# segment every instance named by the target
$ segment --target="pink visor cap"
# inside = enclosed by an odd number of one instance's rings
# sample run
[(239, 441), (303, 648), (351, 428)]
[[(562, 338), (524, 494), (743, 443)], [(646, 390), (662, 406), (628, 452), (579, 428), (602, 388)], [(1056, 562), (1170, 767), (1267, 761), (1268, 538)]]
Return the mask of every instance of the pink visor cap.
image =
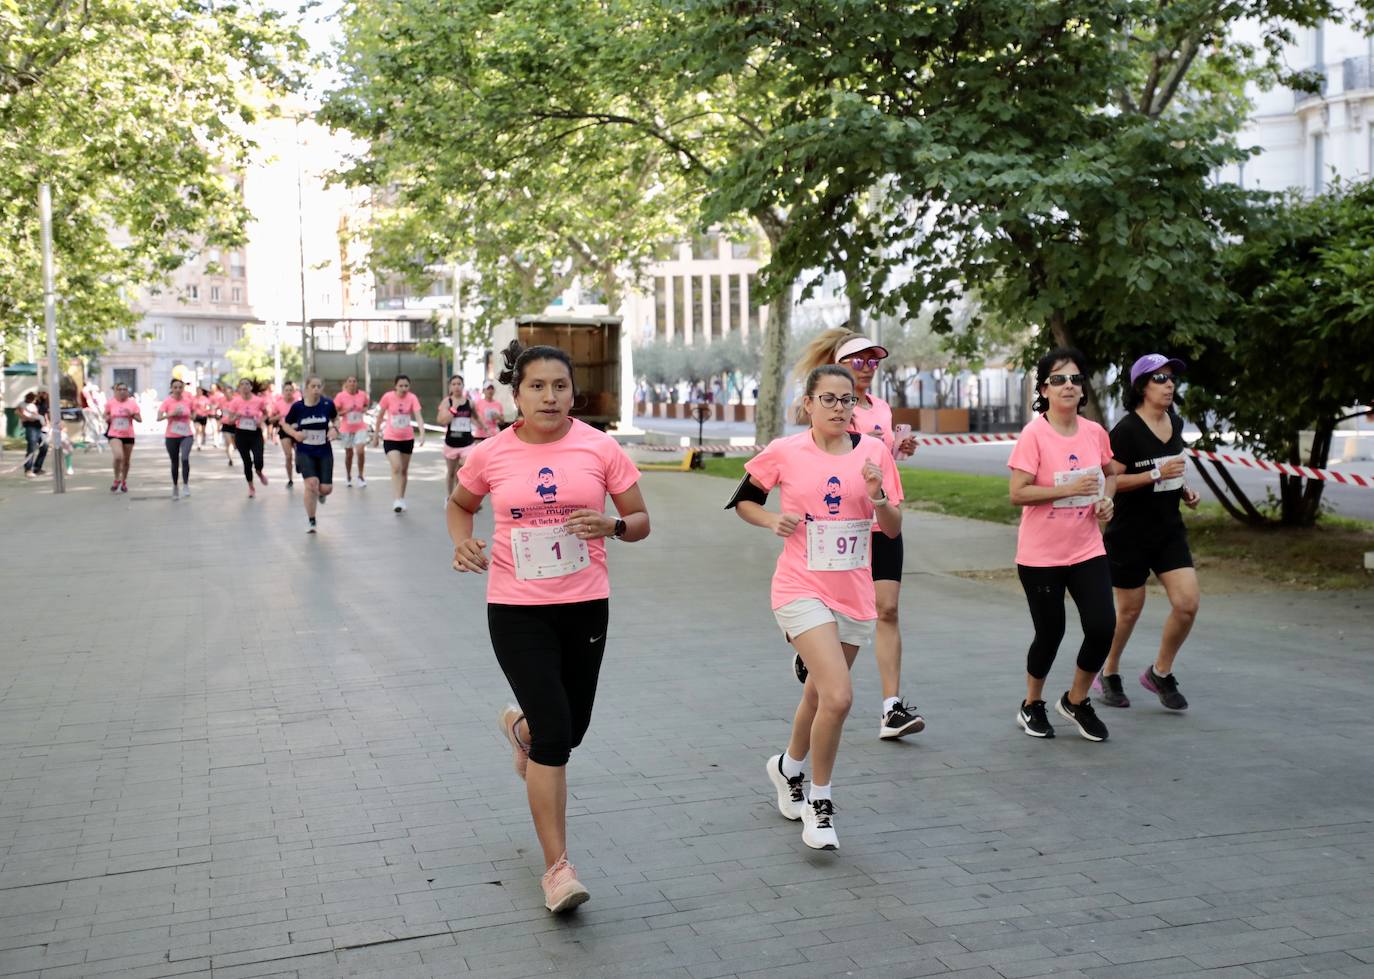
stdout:
[(835, 363), (841, 363), (846, 359), (862, 351), (871, 349), (876, 351), (879, 358), (884, 359), (889, 356), (887, 349), (866, 337), (857, 337), (843, 343), (835, 353)]
[(1176, 358), (1169, 358), (1161, 354), (1154, 353), (1142, 356), (1133, 364), (1130, 370), (1130, 380), (1133, 385), (1141, 375), (1155, 372), (1165, 366), (1172, 366), (1176, 372), (1186, 371), (1186, 363)]

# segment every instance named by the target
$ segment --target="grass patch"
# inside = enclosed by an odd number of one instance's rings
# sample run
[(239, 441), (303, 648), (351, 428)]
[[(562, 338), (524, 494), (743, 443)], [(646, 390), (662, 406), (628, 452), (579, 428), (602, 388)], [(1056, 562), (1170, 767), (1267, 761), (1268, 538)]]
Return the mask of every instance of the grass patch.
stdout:
[[(1200, 568), (1236, 579), (1300, 589), (1323, 590), (1374, 587), (1374, 573), (1363, 570), (1363, 554), (1374, 549), (1374, 522), (1330, 515), (1323, 517), (1318, 526), (1309, 528), (1251, 527), (1233, 519), (1214, 503), (1204, 503), (1196, 513), (1185, 512), (1192, 550)], [(907, 508), (1004, 524), (1016, 524), (1021, 511), (1008, 503), (1008, 480), (1002, 477), (903, 467), (900, 471)], [(704, 473), (738, 480), (744, 475), (744, 457), (704, 459)]]

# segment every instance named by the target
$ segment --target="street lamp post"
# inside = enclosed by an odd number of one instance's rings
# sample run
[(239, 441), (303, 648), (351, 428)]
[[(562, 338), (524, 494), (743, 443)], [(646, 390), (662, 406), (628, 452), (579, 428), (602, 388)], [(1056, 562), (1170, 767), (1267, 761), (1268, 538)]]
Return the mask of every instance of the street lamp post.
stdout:
[(306, 315), (306, 287), (303, 221), (303, 189), (301, 160), (302, 152), (299, 130), (300, 116), (293, 116), (296, 156), (297, 221), (298, 231), (298, 251), (300, 298), (302, 370), (302, 380), (312, 372), (311, 348)]
[(49, 384), (50, 446), (54, 493), (61, 494), (65, 492), (65, 479), (62, 455), (62, 419), (60, 393), (59, 355), (57, 342), (51, 219), (51, 193), (48, 183), (41, 183), (39, 187), (40, 234), (42, 258), (42, 278), (44, 298), (44, 316), (46, 329), (49, 367)]

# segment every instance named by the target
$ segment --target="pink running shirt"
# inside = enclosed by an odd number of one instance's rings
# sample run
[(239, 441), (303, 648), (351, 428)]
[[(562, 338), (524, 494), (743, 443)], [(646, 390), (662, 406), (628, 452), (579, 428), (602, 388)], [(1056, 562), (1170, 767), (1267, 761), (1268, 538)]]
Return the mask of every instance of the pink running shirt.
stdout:
[[(237, 395), (225, 406), (225, 410), (237, 416), (234, 424), (242, 431), (255, 430), (261, 430), (267, 407), (265, 397), (258, 395), (254, 395), (247, 399)], [(252, 424), (246, 428), (243, 424), (244, 420), (249, 420)]]
[(194, 415), (198, 417), (208, 417), (211, 413), (214, 406), (214, 401), (209, 396), (201, 395), (196, 395), (192, 400)]
[(517, 436), (518, 424), (475, 446), (458, 474), (459, 483), (474, 496), (489, 496), (494, 519), (486, 600), (492, 604), (529, 605), (566, 604), (610, 597), (605, 540), (586, 541), (591, 563), (573, 573), (546, 579), (518, 579), (512, 551), (512, 530), (561, 526), (573, 512), (582, 508), (605, 512), (608, 494), (621, 494), (637, 484), (640, 474), (628, 456), (613, 438), (574, 418), (568, 433), (557, 442), (537, 445), (526, 444)]
[(346, 389), (339, 392), (332, 399), (338, 412), (338, 430), (343, 433), (352, 433), (367, 430), (367, 423), (363, 414), (371, 402), (367, 392), (360, 388), (356, 394), (350, 395)]
[(134, 415), (139, 413), (139, 407), (134, 398), (130, 397), (123, 401), (113, 398), (107, 402), (106, 411), (109, 420), (108, 435), (121, 438), (135, 438)]
[[(501, 404), (495, 400), (477, 399), (474, 402), (473, 432), (474, 438), (486, 438), (494, 436), (499, 433), (500, 429), (499, 423), (504, 413)], [(490, 416), (493, 411), (495, 415), (494, 420)]]
[(854, 407), (850, 430), (859, 434), (869, 435), (880, 439), (891, 453), (894, 443), (892, 410), (888, 402), (869, 394), (870, 405), (865, 406), (862, 401)]
[(165, 438), (178, 438), (187, 437), (193, 434), (192, 428), (191, 413), (193, 406), (193, 400), (184, 396), (179, 400), (170, 396), (161, 403), (159, 411), (167, 415), (164, 434)]
[(800, 598), (815, 598), (832, 610), (858, 620), (873, 620), (877, 615), (871, 566), (842, 571), (815, 571), (808, 569), (807, 523), (813, 520), (873, 520), (875, 511), (861, 472), (865, 461), (872, 460), (883, 472), (883, 489), (891, 502), (898, 505), (903, 498), (899, 475), (890, 452), (876, 439), (863, 438), (846, 456), (832, 455), (817, 447), (810, 429), (792, 436), (776, 439), (744, 465), (746, 470), (766, 491), (781, 486), (781, 512), (805, 515), (805, 519), (791, 536), (786, 538), (772, 578), (771, 606), (774, 610)]
[[(1029, 567), (1062, 567), (1077, 564), (1106, 553), (1093, 506), (1055, 507), (1051, 502), (1023, 507), (1015, 563)], [(1101, 467), (1104, 472), (1113, 458), (1108, 433), (1099, 424), (1080, 416), (1077, 420), (1077, 433), (1071, 437), (1061, 436), (1043, 415), (1037, 415), (1022, 431), (1008, 461), (1008, 468), (1033, 474), (1035, 486), (1054, 487), (1056, 473)]]
[(399, 427), (394, 424), (394, 415), (401, 414), (407, 416), (409, 422), (421, 422), (421, 405), (414, 392), (408, 392), (403, 400), (394, 390), (385, 393), (378, 402), (379, 408), (387, 413), (386, 424), (383, 433), (383, 439), (397, 441), (415, 440), (414, 430), (409, 423)]

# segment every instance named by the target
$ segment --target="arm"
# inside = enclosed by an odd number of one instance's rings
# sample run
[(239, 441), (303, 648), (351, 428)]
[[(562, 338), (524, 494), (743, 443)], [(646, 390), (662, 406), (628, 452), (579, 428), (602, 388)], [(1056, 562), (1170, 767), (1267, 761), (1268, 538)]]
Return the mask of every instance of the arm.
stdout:
[[(627, 542), (639, 541), (647, 537), (650, 531), (649, 516), (638, 482), (622, 493), (612, 494), (611, 498), (621, 518), (625, 521), (626, 531), (621, 540)], [(617, 519), (591, 509), (584, 509), (573, 512), (564, 525), (568, 531), (583, 540), (590, 540), (613, 536)]]
[(287, 421), (284, 416), (279, 424), (282, 432), (288, 436), (293, 441), (298, 442), (302, 442), (302, 435), (298, 429)]
[(422, 408), (417, 398), (415, 402), (414, 418), (413, 422), (418, 428), (418, 433), (417, 446), (424, 446), (426, 439), (426, 431)]
[(863, 473), (868, 498), (875, 508), (875, 518), (886, 537), (895, 538), (901, 533), (902, 519), (899, 508), (893, 505), (887, 496), (883, 486), (883, 470), (869, 460), (864, 466)]
[[(739, 517), (751, 525), (772, 530), (777, 536), (785, 538), (793, 534), (802, 521), (802, 515), (783, 513), (775, 514), (767, 510), (760, 504), (751, 500), (739, 500), (734, 508)], [(751, 476), (749, 483), (761, 491), (765, 489)]]
[(473, 516), (480, 507), (482, 499), (460, 485), (455, 488), (446, 505), (446, 522), (449, 535), (454, 544), (453, 570), (461, 572), (483, 573), (489, 565), (489, 558), (483, 553), (487, 542), (473, 537)]
[(1010, 501), (1013, 506), (1029, 506), (1040, 505), (1071, 496), (1086, 495), (1097, 495), (1097, 476), (1089, 474), (1059, 486), (1044, 487), (1034, 485), (1034, 474), (1021, 470), (1013, 470), (1010, 479)]
[(450, 406), (451, 399), (445, 397), (441, 402), (438, 408), (436, 419), (439, 425), (446, 425), (452, 420), (453, 416)]

